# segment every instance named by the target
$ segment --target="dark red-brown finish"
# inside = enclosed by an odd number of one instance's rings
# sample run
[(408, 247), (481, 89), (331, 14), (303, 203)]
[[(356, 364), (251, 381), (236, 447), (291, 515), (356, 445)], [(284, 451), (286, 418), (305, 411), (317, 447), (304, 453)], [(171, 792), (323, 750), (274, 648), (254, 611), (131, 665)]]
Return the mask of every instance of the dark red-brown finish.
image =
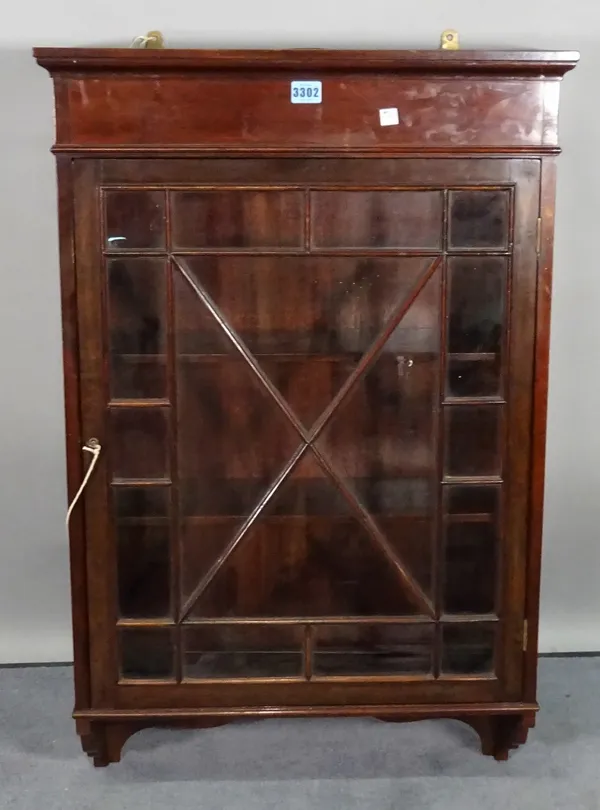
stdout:
[[(53, 75), (56, 94), (69, 486), (73, 495), (84, 472), (80, 445), (93, 436), (102, 443), (101, 459), (70, 525), (77, 729), (96, 765), (117, 761), (128, 735), (154, 724), (206, 727), (239, 718), (274, 716), (373, 716), (391, 721), (453, 716), (470, 724), (481, 736), (483, 751), (503, 760), (525, 737), (534, 720), (554, 189), (553, 155), (557, 152), (558, 80), (577, 62), (577, 54), (540, 52), (152, 51), (37, 49), (34, 55)], [(291, 80), (321, 80), (322, 104), (290, 104)], [(378, 110), (397, 106), (400, 124), (382, 127)]]

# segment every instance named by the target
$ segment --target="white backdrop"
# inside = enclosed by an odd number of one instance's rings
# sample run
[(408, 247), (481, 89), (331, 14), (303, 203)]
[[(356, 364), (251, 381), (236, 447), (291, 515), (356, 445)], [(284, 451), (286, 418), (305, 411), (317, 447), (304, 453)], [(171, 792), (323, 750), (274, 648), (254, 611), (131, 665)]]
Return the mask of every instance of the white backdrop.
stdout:
[(563, 82), (560, 138), (565, 151), (559, 163), (559, 186), (551, 358), (551, 378), (542, 605), (541, 647), (545, 651), (600, 650), (600, 541), (595, 523), (600, 503), (599, 357), (600, 333), (600, 270), (595, 264), (593, 247), (600, 221), (600, 166), (597, 159), (600, 130), (597, 78), (600, 74), (600, 7), (596, 0), (528, 0), (525, 16), (523, 0), (504, 0), (501, 8), (476, 0), (430, 0), (414, 10), (395, 0), (304, 0), (301, 5), (272, 0), (225, 0), (212, 4), (155, 0), (54, 0), (23, 0), (12, 5), (0, 31), (0, 260), (2, 264), (0, 296), (0, 662), (66, 661), (71, 659), (67, 544), (63, 521), (65, 509), (64, 446), (54, 167), (49, 150), (53, 139), (53, 104), (50, 78), (31, 58), (31, 46), (128, 45), (132, 38), (151, 29), (163, 30), (168, 44), (219, 47), (437, 47), (441, 31), (451, 26), (460, 30), (463, 47), (580, 49), (583, 62)]

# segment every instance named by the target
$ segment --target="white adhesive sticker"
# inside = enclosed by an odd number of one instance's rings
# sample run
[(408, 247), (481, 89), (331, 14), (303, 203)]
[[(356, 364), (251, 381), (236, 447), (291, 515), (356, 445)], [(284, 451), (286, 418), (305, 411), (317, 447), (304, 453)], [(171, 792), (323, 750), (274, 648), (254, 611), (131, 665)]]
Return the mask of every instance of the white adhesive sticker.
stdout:
[(320, 104), (322, 101), (322, 81), (291, 81), (290, 99), (293, 104)]
[(383, 108), (379, 110), (380, 126), (391, 126), (399, 124), (399, 113), (397, 108)]

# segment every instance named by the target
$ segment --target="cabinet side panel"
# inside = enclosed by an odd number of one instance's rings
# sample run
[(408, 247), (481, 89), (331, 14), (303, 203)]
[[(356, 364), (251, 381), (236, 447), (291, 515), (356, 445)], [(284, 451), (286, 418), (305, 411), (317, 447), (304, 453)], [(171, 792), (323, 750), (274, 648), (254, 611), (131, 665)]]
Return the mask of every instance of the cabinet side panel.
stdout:
[(106, 348), (103, 341), (103, 277), (100, 252), (98, 190), (99, 162), (77, 159), (74, 170), (75, 228), (77, 287), (77, 313), (80, 339), (79, 348), (81, 407), (81, 434), (84, 442), (93, 437), (99, 439), (103, 447), (98, 464), (87, 486), (83, 497), (85, 512), (85, 538), (89, 615), (89, 633), (91, 700), (94, 707), (106, 706), (116, 670), (112, 628), (115, 622), (115, 595), (117, 591), (114, 575), (114, 551), (106, 495), (107, 457), (110, 453), (106, 443), (105, 378)]
[[(69, 501), (73, 498), (82, 480), (81, 425), (79, 391), (79, 358), (77, 312), (77, 299), (74, 242), (73, 167), (71, 158), (57, 157), (59, 246), (62, 322), (67, 468), (67, 484)], [(75, 710), (90, 707), (89, 634), (87, 603), (87, 584), (83, 510), (79, 509), (72, 516), (69, 527), (72, 622), (74, 653)]]
[(526, 614), (528, 621), (528, 634), (524, 675), (524, 699), (535, 700), (537, 676), (540, 580), (543, 524), (548, 384), (552, 275), (554, 234), (556, 174), (556, 159), (542, 159), (540, 194), (540, 206), (541, 226), (537, 291), (534, 396), (533, 407), (531, 481), (530, 492), (529, 549), (527, 579), (527, 597)]
[(523, 671), (522, 639), (525, 610), (530, 466), (531, 424), (535, 333), (536, 279), (537, 260), (536, 237), (539, 197), (540, 162), (536, 160), (513, 162), (513, 175), (515, 186), (513, 268), (510, 294), (511, 326), (509, 341), (510, 372), (507, 395), (510, 415), (507, 443), (508, 474), (505, 507), (506, 542), (505, 549), (502, 615), (504, 620), (507, 656), (504, 662), (504, 678), (508, 698), (521, 698)]

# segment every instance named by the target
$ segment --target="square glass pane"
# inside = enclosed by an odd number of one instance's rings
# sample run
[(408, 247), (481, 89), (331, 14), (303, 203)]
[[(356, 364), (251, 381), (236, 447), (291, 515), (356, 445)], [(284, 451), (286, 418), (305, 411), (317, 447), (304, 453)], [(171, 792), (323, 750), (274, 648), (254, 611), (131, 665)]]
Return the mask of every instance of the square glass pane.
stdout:
[(303, 648), (304, 628), (300, 626), (272, 625), (215, 625), (188, 627), (183, 632), (184, 658), (183, 669), (184, 677), (193, 679), (214, 678), (268, 678), (301, 677), (304, 670)]
[(281, 190), (200, 190), (172, 192), (172, 239), (175, 248), (202, 248), (301, 247), (304, 243), (304, 193), (299, 191)]
[(174, 679), (174, 654), (173, 631), (169, 628), (122, 628), (119, 633), (120, 661), (120, 674), (123, 679), (147, 680), (156, 679)]
[(445, 471), (446, 476), (481, 476), (500, 475), (502, 468), (501, 439), (503, 412), (503, 405), (446, 405), (445, 410), (445, 434), (446, 438)]
[(313, 675), (318, 676), (405, 675), (431, 673), (433, 642), (433, 625), (407, 624), (341, 624), (337, 625), (316, 625), (312, 626), (313, 642)]
[(110, 350), (110, 381), (111, 393), (114, 398), (157, 398), (166, 396), (166, 267), (162, 259), (120, 257), (107, 260), (108, 284), (108, 326)]
[(488, 190), (475, 190), (450, 191), (450, 208), (449, 247), (454, 248), (474, 248), (507, 249), (509, 240), (509, 221), (510, 195), (508, 189)]
[(495, 643), (497, 623), (485, 623), (474, 622), (470, 623), (448, 623), (442, 626), (442, 674), (475, 675), (493, 674), (495, 667)]
[(163, 191), (151, 190), (105, 191), (105, 212), (106, 250), (115, 251), (164, 248), (165, 244), (165, 195)]
[(168, 488), (139, 488), (119, 487), (113, 489), (114, 517), (118, 558), (117, 566), (119, 605), (119, 613), (122, 618), (142, 618), (165, 617), (170, 614), (170, 568)]
[(443, 199), (441, 191), (363, 191), (341, 190), (337, 191), (315, 191), (311, 193), (312, 245), (316, 247), (409, 248), (441, 248)]
[(120, 408), (111, 409), (109, 413), (111, 439), (110, 448), (113, 479), (154, 479), (168, 477), (168, 451), (167, 442), (168, 430), (168, 409), (150, 408)]

